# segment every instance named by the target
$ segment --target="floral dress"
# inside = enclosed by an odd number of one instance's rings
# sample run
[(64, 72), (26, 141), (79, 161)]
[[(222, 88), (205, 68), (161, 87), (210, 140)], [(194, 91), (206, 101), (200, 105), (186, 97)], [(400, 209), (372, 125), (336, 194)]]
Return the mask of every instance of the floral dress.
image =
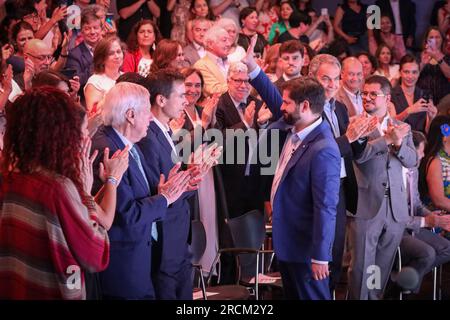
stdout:
[(189, 19), (189, 9), (191, 4), (191, 0), (180, 0), (175, 6), (172, 13), (171, 18), (173, 26), (171, 32), (171, 39), (179, 42), (182, 47), (186, 46), (186, 25)]
[(450, 156), (442, 149), (438, 152), (438, 156), (441, 162), (442, 170), (443, 185), (444, 189), (444, 193), (448, 199), (449, 197), (450, 199)]

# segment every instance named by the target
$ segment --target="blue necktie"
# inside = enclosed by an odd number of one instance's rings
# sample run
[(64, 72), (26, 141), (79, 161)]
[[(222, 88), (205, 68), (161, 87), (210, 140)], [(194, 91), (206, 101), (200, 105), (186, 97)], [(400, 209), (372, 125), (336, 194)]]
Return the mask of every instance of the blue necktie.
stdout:
[[(149, 191), (150, 191), (149, 184), (142, 165), (139, 154), (137, 150), (135, 145), (133, 145), (133, 146), (130, 150), (132, 156), (137, 163), (140, 171), (146, 184)], [(157, 227), (156, 226), (156, 222), (153, 222), (152, 224), (151, 235), (154, 240), (157, 241), (158, 237)]]

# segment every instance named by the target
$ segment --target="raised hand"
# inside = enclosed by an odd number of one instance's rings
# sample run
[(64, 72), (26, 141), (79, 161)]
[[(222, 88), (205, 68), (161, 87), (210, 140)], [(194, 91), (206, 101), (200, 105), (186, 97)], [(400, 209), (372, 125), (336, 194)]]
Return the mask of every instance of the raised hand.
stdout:
[(2, 57), (3, 61), (5, 61), (11, 57), (14, 53), (14, 48), (13, 46), (9, 44), (6, 44), (1, 47), (2, 53)]
[(70, 91), (71, 96), (76, 97), (79, 91), (81, 86), (80, 84), (79, 77), (77, 76), (75, 76), (71, 79), (69, 79), (70, 87), (71, 90)]
[(254, 101), (251, 101), (247, 107), (245, 108), (244, 117), (245, 122), (249, 125), (248, 126), (252, 127), (254, 122), (254, 117), (255, 113), (256, 105)]
[(260, 125), (264, 124), (272, 118), (272, 114), (265, 103), (264, 103), (260, 109), (259, 108), (257, 119), (257, 123)]
[[(377, 119), (374, 117), (367, 117), (363, 115), (352, 117), (348, 127), (347, 128), (345, 135), (350, 143), (351, 143), (369, 134), (374, 130), (373, 127), (373, 118)], [(376, 129), (376, 123), (375, 126)]]
[(210, 126), (214, 126), (216, 121), (216, 116), (215, 118), (218, 103), (220, 96), (218, 93), (216, 93), (206, 98), (204, 105), (203, 103), (203, 109), (201, 118), (202, 122), (202, 126), (205, 130), (206, 129)]
[(90, 137), (85, 137), (82, 142), (79, 162), (81, 179), (83, 184), (83, 188), (87, 195), (91, 195), (91, 191), (93, 183), (93, 163), (99, 152), (96, 149), (90, 156), (91, 147), (92, 143)]
[(420, 99), (413, 104), (413, 105), (408, 107), (407, 109), (407, 113), (409, 114), (413, 114), (421, 112), (425, 112), (429, 109), (427, 108), (428, 104), (427, 102), (424, 98), (420, 98)]
[(99, 169), (99, 177), (104, 183), (108, 177), (113, 176), (117, 181), (117, 185), (119, 185), (122, 177), (125, 171), (127, 170), (129, 161), (129, 147), (128, 145), (122, 150), (118, 149), (110, 158), (109, 155), (109, 148), (105, 148), (104, 153), (103, 160), (100, 164)]
[(177, 171), (181, 168), (181, 163), (177, 163), (172, 169), (169, 173), (167, 181), (162, 173), (160, 176), (160, 180), (158, 186), (158, 194), (164, 195), (167, 200), (169, 205), (173, 203), (187, 190), (189, 185), (189, 181), (191, 177), (191, 171)]
[(4, 92), (4, 93), (9, 95), (9, 94), (12, 90), (12, 86), (13, 72), (12, 65), (8, 65), (1, 79), (1, 85)]
[(175, 132), (179, 130), (184, 126), (186, 119), (186, 114), (184, 113), (178, 118), (170, 120), (169, 125), (171, 129)]
[(410, 130), (410, 126), (408, 124), (404, 123), (397, 125), (392, 123), (392, 121), (388, 121), (388, 125), (386, 130), (385, 131), (385, 138), (387, 143), (389, 144), (393, 143), (396, 147), (400, 146), (402, 142), (404, 137), (407, 136)]
[(256, 69), (258, 65), (256, 59), (255, 61), (255, 56), (254, 49), (256, 45), (257, 39), (257, 34), (255, 34), (251, 39), (250, 43), (247, 50), (246, 55), (240, 61), (247, 65), (248, 71), (249, 73)]

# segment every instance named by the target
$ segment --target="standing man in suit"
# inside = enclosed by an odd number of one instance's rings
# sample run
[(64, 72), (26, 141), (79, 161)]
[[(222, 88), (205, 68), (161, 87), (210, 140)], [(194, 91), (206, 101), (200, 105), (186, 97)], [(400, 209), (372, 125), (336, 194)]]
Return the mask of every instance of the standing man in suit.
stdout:
[(304, 48), (300, 41), (294, 40), (290, 40), (285, 42), (281, 45), (279, 50), (280, 58), (283, 62), (283, 73), (281, 77), (274, 83), (281, 92), (281, 87), (283, 83), (291, 79), (297, 78), (301, 76), (301, 70), (303, 66), (303, 60)]
[(414, 2), (410, 0), (378, 0), (374, 3), (380, 7), (381, 14), (385, 14), (389, 16), (393, 24), (394, 33), (403, 36), (407, 48), (412, 48), (414, 44), (414, 40), (416, 29), (416, 19), (415, 21), (416, 6)]
[[(84, 41), (73, 49), (69, 51), (69, 55), (66, 64), (66, 68), (76, 70), (76, 74), (80, 79), (80, 85), (83, 89), (88, 79), (93, 74), (93, 54), (96, 46), (102, 38), (102, 20), (97, 16), (95, 11), (91, 10), (83, 10), (81, 18), (81, 31)], [(83, 95), (83, 90), (79, 93)]]
[[(262, 127), (266, 126), (268, 121), (272, 115), (266, 107), (261, 107), (263, 102), (250, 96), (250, 87), (247, 66), (241, 62), (237, 62), (230, 66), (227, 79), (228, 87), (228, 91), (219, 98), (216, 113), (216, 128), (223, 131), (225, 139), (224, 163), (220, 167), (222, 173), (229, 213), (230, 217), (236, 217), (255, 209), (259, 209), (262, 213), (264, 206), (264, 202), (262, 198), (259, 181), (259, 175), (254, 172), (250, 157), (258, 150), (253, 148), (252, 138), (256, 139), (258, 134), (257, 130)], [(245, 150), (240, 150), (238, 140), (245, 139)], [(232, 153), (234, 156), (230, 164), (226, 153)], [(234, 133), (230, 135), (229, 129)]]
[(227, 59), (227, 57), (231, 47), (231, 41), (227, 31), (221, 27), (217, 26), (212, 26), (206, 33), (204, 37), (204, 43), (207, 54), (192, 66), (200, 71), (204, 80), (204, 88), (203, 92), (205, 96), (209, 96), (215, 93), (222, 94), (226, 92), (228, 88), (226, 79), (229, 66)]
[(193, 42), (184, 47), (183, 51), (185, 59), (190, 65), (194, 65), (199, 59), (203, 58), (206, 54), (206, 50), (204, 46), (204, 38), (206, 33), (211, 26), (211, 22), (204, 18), (197, 18), (192, 23), (192, 28)]
[(317, 300), (327, 300), (331, 298), (328, 283), (329, 272), (328, 264), (331, 260), (335, 226), (336, 210), (339, 198), (340, 172), (340, 153), (328, 124), (322, 120), (322, 115), (325, 98), (324, 89), (315, 79), (307, 77), (288, 81), (283, 86), (283, 103), (281, 109), (285, 121), (293, 127), (285, 142), (276, 170), (271, 192), (271, 201), (273, 209), (273, 240), (274, 250), (279, 262), (285, 296), (288, 299)]
[(333, 259), (331, 263), (330, 289), (334, 290), (338, 284), (342, 270), (342, 263), (345, 244), (346, 220), (346, 211), (356, 214), (357, 196), (357, 192), (356, 181), (352, 163), (355, 154), (363, 150), (357, 141), (361, 137), (368, 134), (370, 119), (366, 117), (361, 117), (356, 121), (350, 122), (346, 107), (338, 101), (335, 100), (335, 95), (339, 88), (339, 77), (341, 73), (341, 66), (339, 61), (336, 57), (326, 54), (319, 54), (311, 60), (309, 70), (309, 74), (315, 78), (324, 87), (325, 93), (325, 97), (324, 110), (322, 116), (328, 123), (336, 140), (341, 155), (339, 201), (337, 209), (335, 236), (333, 244)]
[[(188, 198), (195, 194), (191, 192), (186, 192), (175, 202), (168, 207), (165, 218), (158, 223), (158, 237), (155, 248), (154, 255), (155, 260), (153, 278), (155, 286), (156, 298), (166, 300), (192, 300), (192, 268), (188, 246), (190, 229), (190, 215)], [(184, 75), (173, 69), (161, 69), (147, 78), (146, 88), (150, 93), (150, 102), (152, 106), (153, 121), (150, 123), (147, 134), (138, 144), (142, 150), (144, 157), (152, 176), (168, 175), (175, 168), (179, 167), (177, 153), (169, 124), (169, 120), (180, 118), (187, 104), (185, 94)], [(152, 191), (157, 191), (158, 184), (154, 181), (149, 183)], [(192, 180), (190, 188), (195, 191)], [(195, 173), (189, 168), (186, 172)]]
[(349, 117), (361, 114), (363, 111), (362, 99), (360, 94), (364, 80), (363, 69), (361, 62), (357, 58), (353, 57), (348, 57), (343, 60), (342, 65), (341, 79), (341, 84), (339, 89), (336, 94), (336, 100), (345, 105), (348, 112)]
[(378, 129), (370, 134), (363, 150), (355, 159), (355, 171), (358, 187), (358, 203), (356, 215), (350, 218), (349, 229), (349, 240), (351, 244), (351, 262), (349, 270), (349, 294), (351, 299), (380, 299), (383, 292), (393, 265), (396, 250), (400, 243), (406, 223), (409, 219), (407, 200), (402, 174), (402, 167), (411, 168), (417, 165), (417, 156), (412, 139), (409, 125), (390, 118), (388, 111), (388, 104), (390, 100), (391, 86), (388, 80), (381, 76), (371, 76), (366, 80), (362, 94), (365, 113), (378, 119)]
[[(128, 145), (130, 151), (129, 167), (120, 181), (111, 176), (107, 178), (117, 185), (117, 204), (114, 222), (108, 233), (111, 242), (110, 249), (110, 262), (108, 268), (99, 275), (102, 293), (105, 299), (155, 299), (155, 294), (151, 276), (152, 252), (153, 242), (157, 236), (153, 222), (165, 217), (168, 206), (177, 200), (188, 187), (190, 176), (188, 172), (177, 172), (173, 170), (167, 176), (167, 182), (163, 177), (152, 175), (145, 163), (143, 155), (136, 143), (146, 135), (150, 118), (150, 107), (148, 91), (140, 85), (124, 82), (116, 85), (105, 95), (105, 105), (103, 111), (104, 124), (93, 137), (92, 150), (104, 150), (106, 147), (111, 155)], [(100, 163), (104, 156), (100, 155), (94, 165), (94, 182), (93, 191), (97, 192), (103, 184), (99, 177)], [(157, 190), (151, 190), (150, 185), (158, 184)]]

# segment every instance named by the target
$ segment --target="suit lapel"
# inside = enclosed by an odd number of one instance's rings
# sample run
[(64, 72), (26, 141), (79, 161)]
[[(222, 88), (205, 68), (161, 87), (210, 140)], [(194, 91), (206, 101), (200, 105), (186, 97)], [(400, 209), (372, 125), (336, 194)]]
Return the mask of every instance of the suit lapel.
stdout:
[(152, 130), (155, 134), (157, 137), (157, 139), (162, 146), (169, 158), (171, 159), (172, 151), (173, 151), (172, 147), (167, 140), (166, 136), (165, 135), (156, 123), (152, 121), (150, 124), (150, 130)]
[(226, 82), (225, 76), (224, 75), (221, 71), (216, 62), (211, 59), (210, 58), (207, 54), (204, 58), (205, 58), (206, 66), (207, 64), (209, 68), (216, 78), (222, 82)]
[(235, 106), (233, 101), (230, 96), (228, 92), (224, 94), (224, 107), (225, 115), (227, 115), (227, 127), (238, 123), (242, 121), (238, 111)]
[(305, 140), (301, 142), (301, 143), (296, 150), (287, 164), (280, 181), (279, 185), (281, 185), (292, 167), (295, 165), (308, 149), (311, 143), (313, 143), (317, 136), (322, 130), (324, 124), (323, 122), (309, 134), (307, 136)]
[[(130, 154), (129, 159), (129, 169), (133, 176), (138, 178), (137, 179), (141, 184), (144, 189), (144, 190), (148, 190), (149, 188), (142, 175), (142, 173), (136, 160)], [(105, 128), (105, 132), (107, 136), (111, 138), (112, 142), (113, 141), (117, 148), (122, 150), (125, 146), (120, 138), (117, 134), (112, 127), (108, 126), (106, 127)], [(140, 159), (145, 171), (144, 160), (144, 158), (137, 145), (136, 145)], [(146, 171), (147, 176), (148, 178), (148, 174)]]

